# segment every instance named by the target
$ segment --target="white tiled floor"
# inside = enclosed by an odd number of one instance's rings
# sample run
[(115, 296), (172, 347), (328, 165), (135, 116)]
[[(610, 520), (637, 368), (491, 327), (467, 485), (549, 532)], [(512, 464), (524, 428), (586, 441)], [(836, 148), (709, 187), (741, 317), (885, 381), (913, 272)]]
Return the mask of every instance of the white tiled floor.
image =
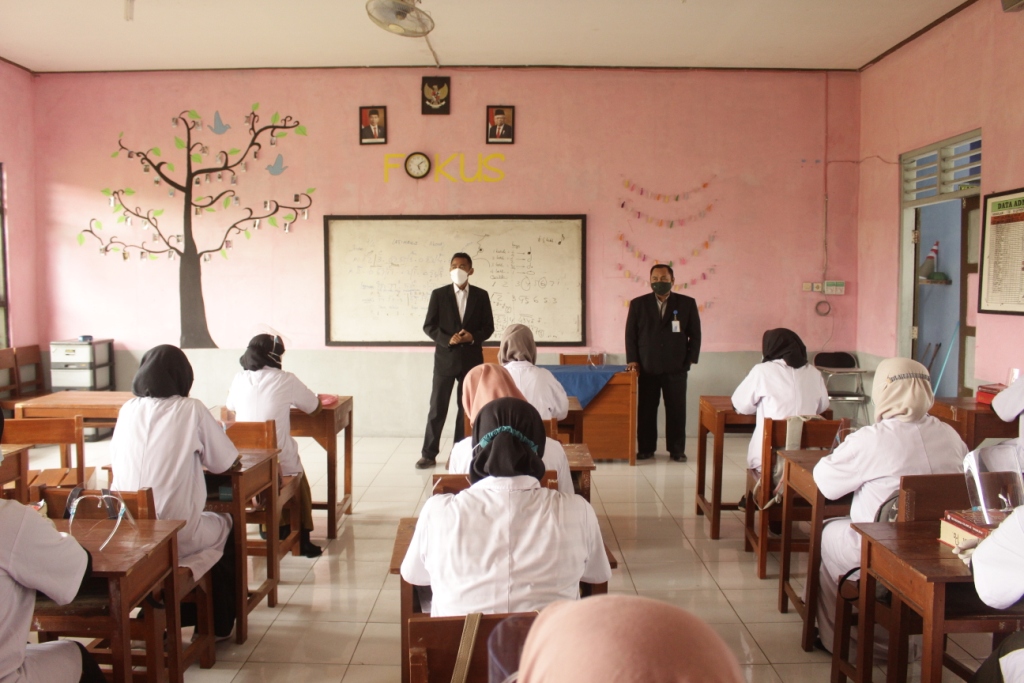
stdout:
[[(428, 494), (429, 473), (413, 469), (422, 443), (419, 438), (357, 438), (355, 445), (355, 514), (345, 519), (338, 536), (318, 560), (288, 556), (283, 562), (278, 606), (272, 609), (263, 604), (252, 613), (247, 644), (220, 643), (214, 669), (190, 668), (185, 680), (194, 683), (304, 682), (389, 683), (400, 681), (398, 580), (387, 574), (397, 519), (414, 515)], [(613, 592), (639, 594), (673, 603), (694, 613), (713, 625), (740, 660), (748, 682), (828, 682), (831, 658), (824, 652), (804, 653), (799, 646), (800, 618), (795, 614), (780, 614), (776, 609), (778, 561), (770, 558), (768, 579), (757, 580), (752, 555), (743, 551), (741, 517), (735, 512), (724, 512), (721, 540), (710, 541), (706, 521), (694, 514), (696, 443), (690, 443), (691, 463), (671, 463), (663, 452), (638, 466), (601, 462), (593, 476), (592, 501), (608, 545), (620, 562), (609, 588)], [(747, 440), (726, 439), (725, 501), (737, 500), (742, 492)], [(301, 440), (300, 448), (315, 499), (326, 499), (326, 465), (322, 449), (310, 440)], [(972, 666), (990, 650), (987, 637), (956, 637), (951, 649)], [(108, 442), (87, 444), (88, 463), (98, 465), (106, 463)], [(54, 466), (57, 454), (41, 450), (33, 459), (33, 467)], [(314, 539), (325, 543), (319, 517)], [(262, 575), (262, 561), (256, 559), (253, 571)], [(451, 447), (446, 439), (441, 453)], [(947, 672), (946, 680), (958, 680)]]

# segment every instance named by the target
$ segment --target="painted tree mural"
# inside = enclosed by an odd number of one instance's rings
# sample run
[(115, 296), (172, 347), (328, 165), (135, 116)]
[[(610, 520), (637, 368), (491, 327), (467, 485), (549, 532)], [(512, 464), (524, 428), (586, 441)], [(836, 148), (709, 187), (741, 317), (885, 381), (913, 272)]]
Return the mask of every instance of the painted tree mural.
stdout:
[[(180, 345), (184, 348), (216, 348), (208, 329), (202, 285), (202, 266), (218, 253), (226, 259), (234, 236), (249, 238), (262, 227), (280, 228), (287, 232), (298, 218), (307, 218), (315, 187), (291, 194), (291, 202), (269, 199), (244, 207), (236, 188), (243, 173), (265, 171), (275, 178), (287, 170), (282, 153), (274, 154), (279, 143), (291, 133), (305, 137), (308, 130), (296, 119), (274, 113), (267, 124), (261, 125), (257, 102), (245, 117), (248, 128), (248, 141), (242, 146), (214, 152), (198, 138), (206, 135), (201, 115), (195, 110), (183, 111), (172, 119), (172, 125), (180, 131), (174, 138), (175, 151), (183, 157), (180, 170), (173, 161), (166, 161), (160, 147), (134, 148), (124, 143), (124, 132), (119, 136), (118, 148), (111, 156), (116, 158), (122, 154), (139, 163), (142, 173), (152, 173), (154, 185), (166, 185), (170, 201), (181, 202), (181, 232), (176, 232), (177, 222), (164, 217), (165, 210), (132, 206), (138, 192), (129, 187), (101, 190), (108, 198), (117, 222), (133, 230), (130, 237), (104, 236), (102, 222), (94, 218), (76, 238), (82, 246), (90, 235), (99, 241), (101, 254), (120, 253), (125, 261), (137, 253), (141, 259), (157, 260), (163, 254), (179, 261)], [(223, 122), (218, 110), (208, 130), (217, 137), (226, 133), (232, 126)], [(194, 218), (201, 217), (203, 234), (219, 236), (214, 240), (207, 239), (203, 247), (198, 243)], [(275, 156), (272, 163), (263, 165), (261, 155), (264, 144), (272, 148), (266, 156)]]

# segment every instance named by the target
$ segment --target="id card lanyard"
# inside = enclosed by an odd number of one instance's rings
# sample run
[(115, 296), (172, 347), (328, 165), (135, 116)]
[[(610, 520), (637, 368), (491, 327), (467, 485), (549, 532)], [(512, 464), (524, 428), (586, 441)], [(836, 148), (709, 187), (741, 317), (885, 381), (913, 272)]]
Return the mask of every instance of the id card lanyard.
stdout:
[(674, 333), (680, 333), (681, 329), (680, 322), (677, 317), (678, 315), (678, 310), (673, 310), (672, 331)]

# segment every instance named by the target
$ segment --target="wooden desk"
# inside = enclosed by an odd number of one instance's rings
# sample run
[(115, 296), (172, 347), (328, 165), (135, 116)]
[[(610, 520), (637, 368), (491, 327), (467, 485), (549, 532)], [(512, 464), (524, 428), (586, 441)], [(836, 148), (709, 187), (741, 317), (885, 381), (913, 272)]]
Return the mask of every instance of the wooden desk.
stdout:
[[(290, 416), (292, 436), (306, 436), (314, 438), (327, 452), (328, 470), (328, 502), (313, 502), (314, 509), (334, 510), (335, 514), (328, 514), (328, 538), (337, 538), (337, 516), (352, 511), (352, 425), (353, 397), (339, 396), (338, 403), (324, 409), (316, 415), (311, 416), (293, 409)], [(87, 427), (115, 427), (120, 408), (134, 396), (131, 392), (110, 392), (64, 391), (20, 402), (15, 407), (15, 418), (74, 417), (81, 414)], [(344, 497), (338, 502), (337, 485), (337, 435), (345, 429)]]
[[(743, 415), (736, 413), (729, 396), (700, 396), (699, 412), (696, 490), (696, 515), (708, 515), (711, 523), (710, 539), (720, 538), (720, 528), (721, 510), (738, 510), (738, 505), (734, 503), (722, 504), (722, 494), (723, 462), (723, 438), (726, 433), (753, 433), (756, 420), (756, 415)], [(714, 438), (711, 496), (709, 501), (705, 496), (705, 485), (707, 465), (707, 447), (706, 440), (710, 433)]]
[(623, 371), (615, 374), (599, 393), (590, 402), (583, 411), (583, 431), (582, 442), (589, 445), (592, 457), (596, 460), (628, 460), (630, 465), (635, 465), (636, 448), (637, 398), (637, 374)]
[[(131, 632), (131, 610), (138, 606), (155, 590), (162, 588), (165, 596), (175, 596), (175, 572), (178, 562), (177, 533), (184, 525), (184, 521), (136, 520), (134, 529), (124, 522), (104, 550), (99, 551), (117, 520), (77, 520), (73, 526), (72, 535), (92, 556), (92, 576), (108, 580), (109, 617), (115, 625), (111, 639), (111, 652), (113, 659), (113, 680), (117, 683), (130, 683), (132, 679)], [(172, 651), (167, 654), (173, 668), (180, 672), (181, 636), (168, 638)], [(163, 680), (165, 676), (163, 650), (149, 660), (156, 663), (156, 671), (147, 673), (149, 680)], [(166, 609), (166, 627), (169, 634), (181, 634), (177, 609)], [(68, 520), (53, 520), (59, 531), (68, 532)]]
[[(781, 451), (777, 455), (785, 459), (783, 477), (784, 491), (781, 562), (779, 588), (779, 612), (787, 613), (789, 599), (803, 620), (801, 647), (808, 652), (813, 650), (816, 633), (815, 623), (819, 596), (822, 527), (826, 518), (848, 516), (852, 502), (852, 494), (839, 501), (827, 500), (818, 490), (813, 478), (813, 467), (830, 452), (819, 450)], [(793, 534), (794, 508), (798, 497), (811, 504), (811, 530), (808, 542), (807, 582), (806, 601), (796, 587), (790, 583)]]
[(587, 444), (568, 444), (563, 446), (565, 451), (573, 481), (578, 493), (590, 503), (591, 483), (591, 474), (596, 468)]
[[(1002, 612), (983, 605), (976, 593), (971, 572), (948, 547), (938, 543), (939, 521), (921, 522), (854, 524), (852, 528), (862, 535), (862, 550), (859, 610), (858, 645), (873, 643), (876, 583), (880, 582), (892, 591), (892, 612), (897, 616), (904, 605), (921, 615), (923, 623), (923, 646), (921, 664), (921, 683), (939, 683), (942, 678), (944, 634), (957, 632), (1008, 633), (1024, 628), (1024, 601)], [(873, 646), (860, 646), (857, 653), (858, 671), (871, 672), (873, 665)], [(899, 646), (897, 636), (890, 634), (890, 648)]]
[[(247, 638), (248, 615), (266, 596), (270, 607), (276, 606), (279, 575), (277, 500), (278, 491), (277, 450), (253, 450), (242, 452), (240, 463), (230, 471), (220, 474), (206, 473), (206, 479), (209, 495), (205, 510), (230, 514), (233, 520), (236, 573), (236, 615), (235, 638), (238, 644), (244, 643)], [(261, 494), (267, 495), (268, 522), (267, 527), (267, 577), (255, 591), (248, 590), (248, 548), (246, 528), (246, 506), (250, 500)], [(229, 486), (232, 490), (232, 501), (222, 501), (218, 499), (219, 486)]]
[[(339, 396), (337, 403), (329, 407), (324, 407), (317, 415), (309, 415), (293, 409), (290, 416), (291, 436), (310, 436), (325, 449), (327, 455), (328, 501), (313, 501), (313, 509), (328, 509), (327, 535), (328, 539), (335, 539), (337, 535), (338, 519), (342, 514), (352, 514), (353, 497), (353, 398), (349, 396)], [(345, 431), (343, 496), (339, 502), (337, 488), (337, 435), (344, 429)]]
[(568, 413), (566, 417), (558, 423), (559, 428), (559, 432), (569, 434), (571, 444), (583, 443), (583, 434), (584, 412), (579, 400), (576, 396), (568, 396)]
[(979, 403), (973, 398), (953, 398), (937, 397), (929, 413), (953, 427), (971, 450), (975, 449), (987, 438), (1010, 439), (1018, 436), (1018, 421), (1003, 422), (989, 405)]
[(0, 489), (10, 483), (14, 483), (14, 499), (23, 504), (29, 504), (28, 479), (28, 455), (31, 445), (2, 444), (2, 458), (0, 462)]

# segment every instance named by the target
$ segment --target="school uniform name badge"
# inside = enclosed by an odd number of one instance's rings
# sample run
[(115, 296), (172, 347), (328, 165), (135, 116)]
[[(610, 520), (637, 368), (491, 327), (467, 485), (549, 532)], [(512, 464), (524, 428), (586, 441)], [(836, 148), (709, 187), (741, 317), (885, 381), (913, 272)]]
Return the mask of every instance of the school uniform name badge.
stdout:
[(673, 310), (673, 319), (671, 322), (671, 329), (673, 333), (680, 333), (681, 331), (680, 322), (677, 317), (678, 315), (678, 310)]

